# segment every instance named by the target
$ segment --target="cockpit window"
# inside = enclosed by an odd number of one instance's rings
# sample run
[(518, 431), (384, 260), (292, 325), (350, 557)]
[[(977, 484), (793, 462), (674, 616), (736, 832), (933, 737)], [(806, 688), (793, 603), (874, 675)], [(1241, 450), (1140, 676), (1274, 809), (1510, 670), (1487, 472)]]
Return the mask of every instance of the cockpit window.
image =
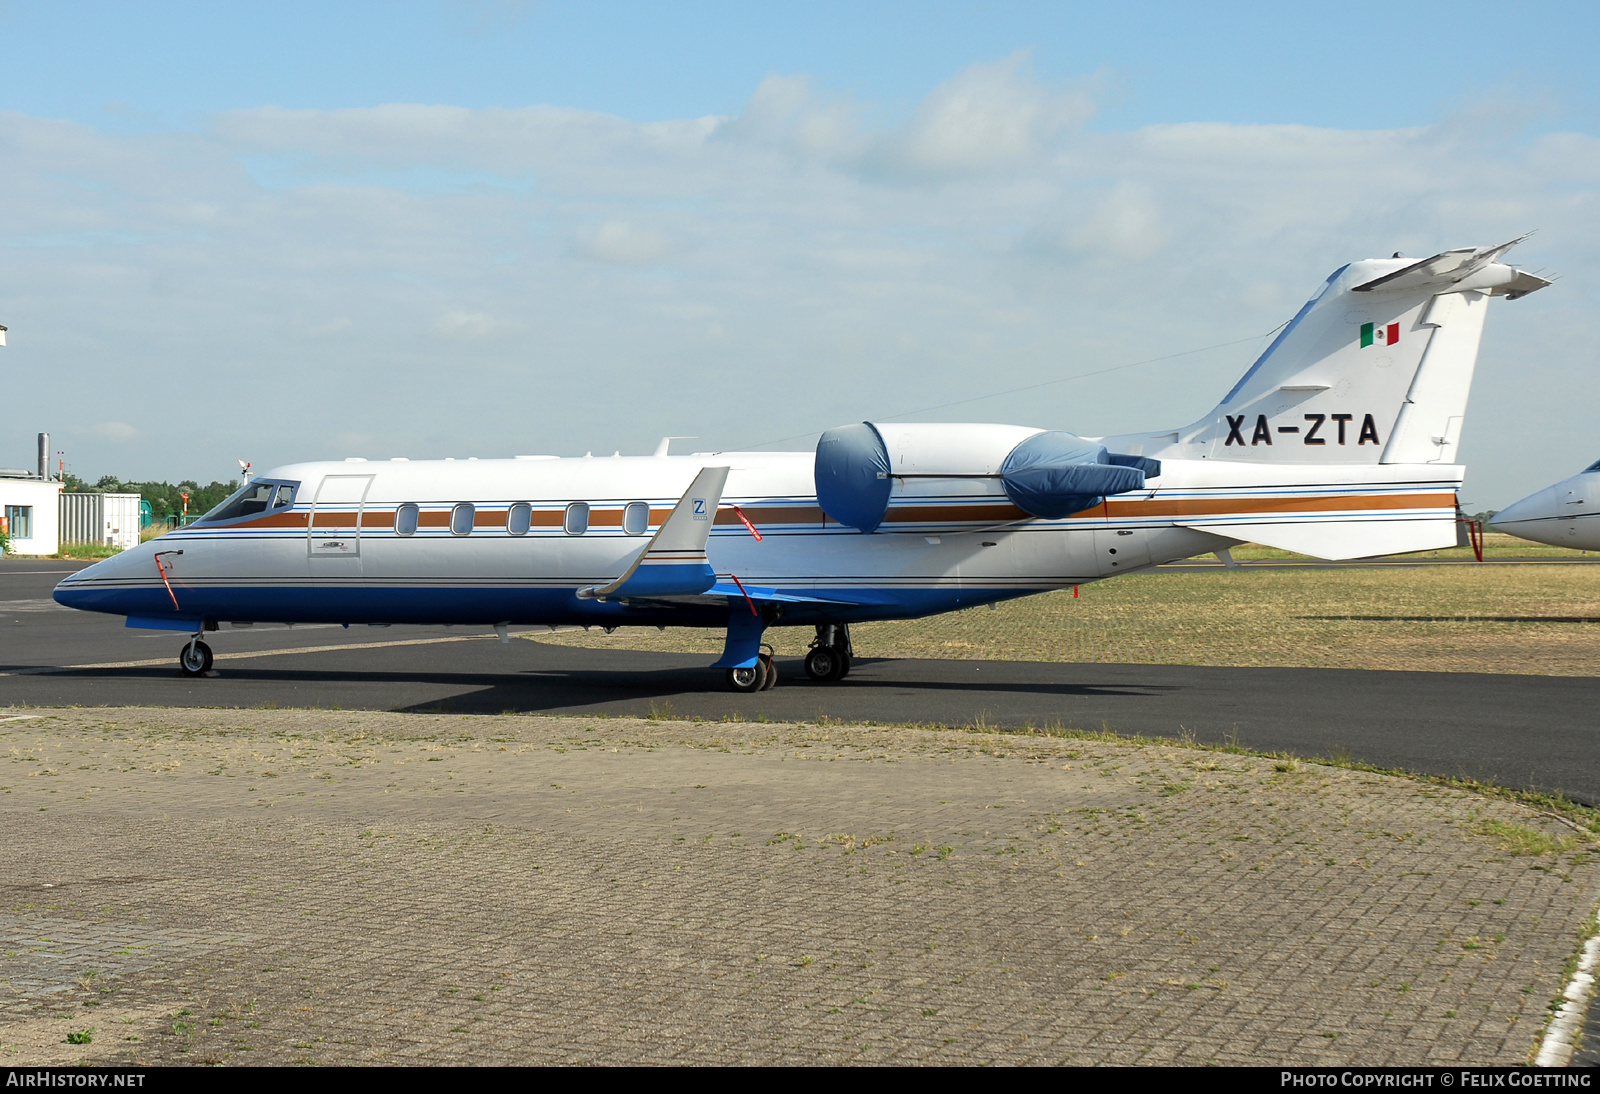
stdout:
[(219, 522), (258, 514), (271, 509), (285, 508), (293, 504), (297, 484), (257, 480), (247, 484), (201, 518), (198, 523)]

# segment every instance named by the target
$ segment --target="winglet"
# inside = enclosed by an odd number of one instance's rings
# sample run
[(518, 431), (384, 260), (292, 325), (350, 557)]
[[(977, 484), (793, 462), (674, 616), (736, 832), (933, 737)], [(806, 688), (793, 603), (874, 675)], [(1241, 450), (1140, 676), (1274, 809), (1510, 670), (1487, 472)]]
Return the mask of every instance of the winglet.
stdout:
[(716, 584), (716, 576), (707, 559), (706, 544), (729, 470), (728, 466), (703, 468), (645, 548), (621, 577), (604, 586), (580, 588), (577, 593), (578, 598), (604, 600), (615, 598), (699, 594)]

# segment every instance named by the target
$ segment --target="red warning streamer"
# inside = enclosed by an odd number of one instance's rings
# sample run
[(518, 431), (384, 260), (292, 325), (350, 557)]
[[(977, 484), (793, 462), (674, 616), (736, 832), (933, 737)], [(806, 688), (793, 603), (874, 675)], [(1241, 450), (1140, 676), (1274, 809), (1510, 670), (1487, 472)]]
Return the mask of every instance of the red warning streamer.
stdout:
[(182, 552), (158, 552), (154, 557), (160, 574), (174, 606), (175, 610), (181, 610), (178, 603), (162, 561), (162, 555)]
[(753, 601), (736, 575), (730, 573), (730, 576), (745, 598), (748, 606), (752, 615), (760, 615)]
[(745, 515), (740, 507), (734, 505), (733, 510), (737, 517), (744, 525), (757, 542), (761, 541), (763, 537), (749, 519)]

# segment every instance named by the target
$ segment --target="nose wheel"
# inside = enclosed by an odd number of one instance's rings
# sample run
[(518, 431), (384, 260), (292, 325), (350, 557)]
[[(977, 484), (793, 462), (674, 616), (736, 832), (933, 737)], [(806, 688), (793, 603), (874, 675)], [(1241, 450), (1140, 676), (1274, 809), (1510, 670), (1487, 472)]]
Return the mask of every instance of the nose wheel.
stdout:
[(211, 669), (213, 662), (213, 653), (208, 644), (195, 638), (180, 651), (179, 665), (182, 675), (190, 677), (202, 676)]
[(727, 681), (731, 691), (748, 694), (770, 689), (777, 681), (777, 669), (771, 653), (763, 653), (758, 656), (755, 666), (727, 669)]

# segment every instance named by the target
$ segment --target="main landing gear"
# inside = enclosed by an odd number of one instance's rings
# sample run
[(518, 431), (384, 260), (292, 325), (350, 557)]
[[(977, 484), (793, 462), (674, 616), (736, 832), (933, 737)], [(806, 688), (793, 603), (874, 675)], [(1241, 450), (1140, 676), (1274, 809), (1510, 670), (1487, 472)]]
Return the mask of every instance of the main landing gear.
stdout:
[(769, 647), (767, 652), (760, 653), (754, 666), (727, 669), (727, 679), (730, 689), (738, 693), (753, 693), (769, 689), (777, 682), (778, 674), (776, 665)]
[(816, 635), (804, 663), (806, 673), (812, 680), (820, 682), (834, 682), (842, 679), (850, 672), (852, 650), (848, 624), (827, 624), (816, 626)]
[(180, 652), (179, 663), (180, 671), (184, 676), (193, 677), (202, 676), (211, 669), (213, 662), (213, 653), (208, 644), (200, 640), (198, 632)]

